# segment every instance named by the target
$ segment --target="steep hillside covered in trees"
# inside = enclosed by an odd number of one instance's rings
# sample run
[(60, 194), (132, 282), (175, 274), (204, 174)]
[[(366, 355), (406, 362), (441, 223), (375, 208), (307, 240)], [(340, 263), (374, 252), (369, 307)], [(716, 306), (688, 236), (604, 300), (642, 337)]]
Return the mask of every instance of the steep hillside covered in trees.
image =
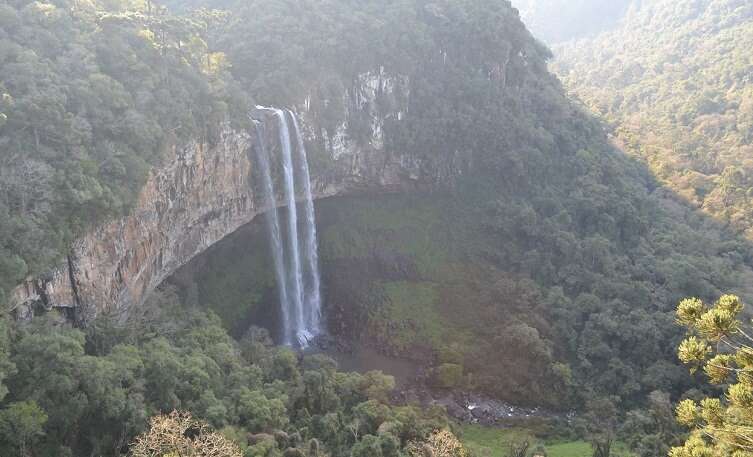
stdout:
[(749, 238), (753, 237), (753, 163), (751, 159), (753, 146), (753, 3), (743, 0), (717, 0), (689, 1), (650, 0), (620, 28), (595, 38), (566, 45), (557, 50), (558, 58), (554, 67), (570, 90), (613, 126), (615, 137), (629, 153), (646, 160), (653, 172), (687, 201), (729, 225)]
[(200, 23), (154, 11), (135, 10), (129, 2), (76, 2), (64, 0), (46, 3), (16, 0), (0, 2), (0, 195), (0, 297), (25, 276), (43, 272), (66, 255), (71, 241), (92, 225), (128, 211), (143, 183), (149, 167), (158, 164), (166, 146), (177, 139), (199, 134), (210, 139), (232, 112), (246, 112), (245, 96), (224, 76), (221, 55), (211, 55), (200, 35)]
[[(323, 204), (322, 257), (329, 282), (331, 328), (340, 324), (392, 354), (425, 356), (440, 387), (477, 389), (516, 402), (578, 410), (587, 424), (577, 433), (613, 435), (618, 422), (633, 446), (660, 455), (672, 430), (655, 428), (655, 404), (667, 405), (694, 387), (693, 379), (676, 364), (673, 348), (681, 335), (671, 310), (687, 294), (710, 300), (725, 290), (741, 290), (753, 264), (751, 246), (674, 200), (643, 165), (610, 145), (600, 123), (567, 99), (558, 80), (546, 70), (550, 52), (532, 37), (509, 2), (496, 0), (284, 0), (168, 2), (184, 15), (174, 16), (150, 2), (95, 3), (61, 0), (46, 3), (15, 0), (0, 5), (0, 82), (3, 92), (0, 183), (3, 190), (0, 223), (0, 287), (10, 288), (29, 272), (43, 271), (62, 256), (77, 233), (128, 209), (150, 166), (158, 164), (165, 145), (195, 137), (211, 142), (223, 120), (239, 121), (253, 102), (304, 109), (315, 119), (314, 129), (333, 139), (347, 115), (349, 135), (365, 142), (368, 121), (353, 84), (363, 74), (385, 74), (406, 80), (406, 91), (376, 98), (377, 109), (384, 115), (385, 154), (409, 153), (427, 167), (429, 194)], [(339, 374), (327, 358), (297, 358), (287, 349), (271, 349), (255, 329), (239, 342), (229, 339), (216, 317), (174, 306), (175, 298), (157, 295), (147, 308), (120, 320), (103, 316), (86, 329), (72, 329), (52, 312), (29, 323), (3, 325), (0, 340), (0, 451), (40, 456), (121, 454), (156, 412), (184, 408), (245, 445), (248, 456), (296, 455), (307, 444), (328, 455), (392, 457), (404, 456), (407, 444), (446, 424), (442, 415), (389, 405), (390, 378)], [(232, 294), (253, 282), (238, 249), (226, 263), (241, 266), (200, 283), (197, 305), (215, 308), (229, 327), (255, 308), (259, 290)], [(317, 137), (310, 148), (313, 167), (326, 167), (321, 152), (328, 145)], [(724, 10), (734, 25), (746, 4)], [(228, 9), (190, 11), (193, 6)], [(682, 30), (686, 21), (667, 24)]]
[[(392, 10), (374, 7), (376, 17), (400, 17), (402, 21), (386, 20), (368, 33), (375, 40), (343, 44), (345, 50), (360, 50), (368, 69), (377, 51), (385, 67), (411, 76), (408, 117), (385, 126), (388, 148), (408, 150), (444, 164), (457, 160), (470, 166), (464, 175), (453, 180), (447, 196), (323, 202), (322, 260), (328, 276), (329, 308), (333, 329), (362, 338), (390, 353), (430, 360), (437, 373), (454, 373), (439, 382), (482, 390), (515, 402), (542, 402), (597, 411), (616, 405), (622, 409), (641, 408), (654, 398), (677, 398), (693, 386), (693, 380), (677, 363), (673, 348), (681, 336), (672, 312), (677, 301), (690, 294), (709, 298), (742, 285), (751, 259), (749, 245), (719, 229), (713, 222), (673, 200), (672, 193), (660, 187), (645, 167), (620, 153), (608, 143), (599, 123), (568, 103), (557, 82), (541, 69), (549, 53), (535, 43), (501, 72), (486, 60), (508, 55), (493, 43), (460, 36), (488, 26), (480, 2), (459, 2), (467, 8), (437, 2), (422, 10), (406, 9), (397, 2)], [(339, 63), (346, 52), (333, 53), (324, 43), (329, 35), (352, 36), (348, 16), (332, 2), (320, 6), (339, 20), (302, 11), (284, 2), (262, 15), (250, 6), (215, 39), (226, 50), (236, 76), (263, 93), (311, 94), (311, 107), (334, 127), (341, 118), (335, 100), (348, 88), (354, 62)], [(196, 278), (201, 303), (215, 304), (230, 325), (238, 324), (237, 309), (260, 310), (264, 287), (251, 293), (244, 271), (258, 271), (260, 260), (240, 256), (246, 239), (217, 251), (239, 255), (211, 257), (206, 273)], [(648, 425), (652, 413), (636, 409), (630, 424), (642, 438), (635, 442), (660, 454), (667, 438)], [(258, 68), (303, 70), (271, 78)], [(428, 45), (447, 50), (447, 56), (413, 50)], [(405, 47), (388, 39), (398, 36), (413, 37)], [(533, 43), (515, 26), (522, 35), (509, 43)], [(477, 53), (467, 51), (468, 43), (483, 43)], [(264, 54), (270, 47), (287, 53)], [(289, 37), (287, 30), (306, 29)], [(386, 48), (373, 47), (382, 39)]]

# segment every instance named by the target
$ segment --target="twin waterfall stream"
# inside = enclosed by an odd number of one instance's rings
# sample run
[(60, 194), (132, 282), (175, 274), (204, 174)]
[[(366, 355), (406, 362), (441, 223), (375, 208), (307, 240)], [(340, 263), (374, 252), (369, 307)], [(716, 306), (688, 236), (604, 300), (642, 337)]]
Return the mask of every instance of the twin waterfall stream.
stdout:
[[(320, 334), (321, 308), (320, 277), (318, 262), (316, 225), (307, 155), (301, 129), (293, 111), (258, 106), (256, 109), (273, 114), (279, 138), (284, 207), (277, 210), (275, 183), (272, 170), (272, 160), (267, 147), (265, 121), (254, 120), (257, 144), (256, 151), (262, 182), (262, 195), (265, 207), (269, 209), (266, 216), (278, 291), (282, 324), (282, 345), (306, 347), (313, 338)], [(303, 202), (302, 226), (299, 225), (297, 198), (299, 193)], [(286, 227), (281, 227), (279, 210), (287, 211)]]

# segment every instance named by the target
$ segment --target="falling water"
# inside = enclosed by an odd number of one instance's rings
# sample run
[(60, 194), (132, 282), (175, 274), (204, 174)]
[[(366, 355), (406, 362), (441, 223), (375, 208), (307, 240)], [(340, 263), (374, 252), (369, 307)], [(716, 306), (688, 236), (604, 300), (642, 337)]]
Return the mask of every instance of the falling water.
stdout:
[(272, 256), (276, 274), (282, 321), (283, 332), (283, 344), (288, 345), (292, 343), (290, 338), (291, 328), (287, 291), (285, 280), (286, 276), (285, 269), (283, 247), (278, 213), (275, 200), (275, 193), (271, 175), (271, 170), (265, 138), (263, 125), (255, 120), (256, 139), (257, 143), (256, 152), (262, 176), (264, 200), (264, 207), (269, 208), (265, 216), (272, 246)]
[(299, 155), (300, 179), (302, 183), (305, 201), (305, 257), (307, 265), (306, 274), (305, 304), (307, 329), (315, 336), (319, 328), (321, 309), (320, 278), (318, 263), (318, 247), (314, 206), (312, 195), (308, 161), (302, 133), (295, 115), (291, 112), (297, 143), (297, 148)]
[[(273, 108), (258, 107), (258, 109), (273, 112), (277, 121), (283, 175), (284, 199), (287, 209), (287, 238), (284, 243), (276, 208), (269, 212), (274, 214), (268, 217), (268, 226), (271, 240), (281, 308), (283, 339), (283, 344), (296, 344), (305, 347), (311, 339), (319, 334), (321, 306), (320, 281), (318, 266), (317, 241), (314, 210), (307, 156), (302, 135), (297, 119), (293, 113)], [(275, 206), (275, 195), (272, 181), (270, 162), (264, 144), (256, 149), (263, 152), (260, 164), (264, 178), (265, 205)], [(303, 243), (299, 242), (297, 205), (296, 204), (296, 179), (302, 189), (305, 202), (305, 214), (303, 232)], [(296, 136), (297, 167), (295, 167), (292, 152), (293, 148), (288, 119), (289, 114), (292, 120)], [(257, 141), (264, 143), (263, 129), (257, 125)], [(305, 265), (300, 261), (303, 256)]]
[(274, 109), (279, 123), (278, 129), (282, 154), (285, 190), (285, 198), (288, 209), (288, 232), (289, 254), (288, 259), (289, 263), (288, 275), (289, 297), (292, 296), (293, 312), (293, 320), (295, 325), (296, 337), (299, 344), (305, 345), (310, 338), (306, 331), (303, 307), (303, 279), (301, 271), (300, 252), (298, 235), (297, 212), (294, 172), (292, 157), (292, 147), (289, 126), (285, 112), (279, 109)]

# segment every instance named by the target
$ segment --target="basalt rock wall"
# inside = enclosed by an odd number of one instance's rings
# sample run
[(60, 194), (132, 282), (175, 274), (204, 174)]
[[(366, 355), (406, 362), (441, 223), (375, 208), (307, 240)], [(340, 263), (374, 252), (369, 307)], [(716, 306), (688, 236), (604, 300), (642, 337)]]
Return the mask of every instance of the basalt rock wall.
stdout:
[[(83, 324), (103, 312), (125, 315), (130, 307), (140, 305), (162, 281), (201, 252), (266, 211), (256, 191), (255, 174), (254, 136), (244, 130), (235, 130), (227, 126), (216, 144), (189, 141), (171, 146), (162, 165), (152, 170), (135, 206), (129, 214), (93, 229), (74, 243), (65, 261), (45, 275), (28, 279), (11, 293), (11, 309), (17, 318), (26, 319), (38, 312), (57, 308), (65, 309), (72, 318)], [(402, 190), (424, 185), (436, 178), (425, 163), (406, 154), (387, 151), (384, 146), (384, 126), (386, 118), (402, 119), (405, 111), (399, 106), (389, 113), (379, 112), (376, 100), (390, 94), (398, 84), (406, 84), (405, 79), (378, 74), (363, 75), (344, 99), (344, 120), (336, 129), (324, 129), (306, 102), (295, 110), (302, 122), (312, 161), (312, 182), (315, 199), (357, 192), (378, 192)], [(368, 120), (370, 133), (358, 141), (349, 134), (349, 118), (355, 115)], [(272, 144), (276, 135), (266, 135)], [(273, 154), (277, 151), (273, 143), (270, 148)]]

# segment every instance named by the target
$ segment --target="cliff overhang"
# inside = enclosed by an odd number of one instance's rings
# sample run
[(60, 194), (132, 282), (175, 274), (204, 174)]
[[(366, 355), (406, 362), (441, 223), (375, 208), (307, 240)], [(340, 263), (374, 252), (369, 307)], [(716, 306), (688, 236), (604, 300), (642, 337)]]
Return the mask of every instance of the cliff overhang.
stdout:
[[(66, 259), (47, 274), (28, 279), (12, 291), (10, 301), (12, 313), (19, 319), (28, 319), (41, 311), (60, 309), (79, 324), (84, 324), (102, 313), (124, 316), (131, 307), (143, 304), (148, 295), (167, 277), (206, 249), (270, 209), (265, 207), (254, 179), (254, 136), (226, 125), (216, 145), (195, 141), (170, 146), (162, 166), (152, 169), (133, 210), (127, 215), (95, 228), (74, 242)], [(391, 113), (381, 113), (377, 106), (377, 98), (392, 91), (397, 84), (407, 84), (406, 80), (379, 74), (364, 75), (344, 100), (344, 121), (334, 130), (324, 128), (305, 102), (297, 111), (316, 163), (312, 170), (312, 191), (316, 199), (359, 192), (381, 192), (406, 190), (423, 186), (430, 181), (426, 165), (409, 154), (385, 150), (384, 125), (387, 118), (403, 119), (402, 107)], [(357, 140), (349, 135), (349, 118), (353, 113), (370, 118), (370, 136)]]

